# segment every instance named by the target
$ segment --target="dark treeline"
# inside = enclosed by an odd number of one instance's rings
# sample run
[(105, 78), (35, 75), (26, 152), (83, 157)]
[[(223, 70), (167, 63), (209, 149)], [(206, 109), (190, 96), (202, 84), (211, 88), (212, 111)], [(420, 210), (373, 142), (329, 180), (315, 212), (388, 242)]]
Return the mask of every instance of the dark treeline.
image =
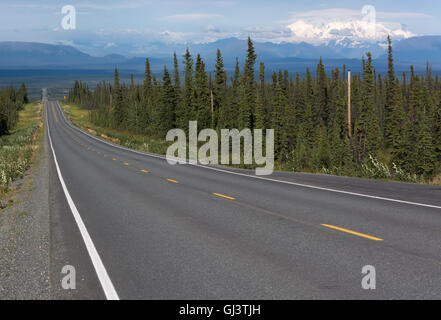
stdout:
[(25, 103), (28, 103), (27, 90), (23, 82), (21, 86), (17, 91), (11, 84), (8, 88), (0, 89), (0, 136), (7, 133), (16, 126), (18, 119), (18, 111), (20, 111)]
[(221, 53), (218, 49), (214, 73), (207, 72), (202, 58), (198, 55), (194, 58), (188, 50), (183, 57), (183, 75), (179, 71), (178, 59), (174, 54), (174, 69), (171, 74), (165, 66), (162, 79), (156, 78), (151, 72), (148, 58), (145, 67), (145, 79), (143, 84), (135, 84), (133, 80), (127, 85), (120, 83), (117, 69), (113, 85), (105, 82), (99, 84), (93, 91), (77, 80), (69, 95), (69, 101), (91, 110), (90, 115), (92, 123), (99, 126), (126, 130), (130, 132), (164, 138), (170, 128), (188, 129), (188, 121), (198, 120), (198, 128), (229, 129), (258, 128), (275, 130), (275, 156), (282, 168), (298, 171), (308, 171), (360, 176), (360, 171), (367, 168), (366, 163), (394, 168), (397, 178), (409, 181), (412, 174), (427, 181), (440, 173), (441, 149), (441, 84), (438, 76), (433, 77), (429, 65), (424, 76), (416, 75), (412, 66), (409, 74), (395, 75), (392, 48), (389, 38), (389, 62), (387, 75), (377, 74), (372, 64), (372, 56), (368, 52), (363, 60), (363, 72), (351, 76), (352, 128), (349, 133), (347, 113), (348, 100), (346, 68), (336, 69), (327, 75), (321, 58), (315, 71), (306, 70), (306, 76), (301, 78), (298, 74), (293, 77), (285, 70), (272, 73), (271, 79), (265, 79), (265, 65), (261, 62), (256, 71), (256, 54), (252, 42), (249, 38), (246, 61), (241, 69), (237, 60), (234, 74), (228, 77), (225, 71)]

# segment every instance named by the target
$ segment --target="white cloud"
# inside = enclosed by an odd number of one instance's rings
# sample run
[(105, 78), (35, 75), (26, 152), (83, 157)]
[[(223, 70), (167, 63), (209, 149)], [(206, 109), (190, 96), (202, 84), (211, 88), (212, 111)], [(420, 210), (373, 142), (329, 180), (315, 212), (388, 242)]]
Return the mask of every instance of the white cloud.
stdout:
[(188, 13), (184, 14), (178, 14), (167, 16), (158, 19), (163, 20), (170, 20), (182, 22), (182, 21), (186, 21), (205, 20), (223, 18), (223, 16), (219, 14), (203, 13)]
[(100, 3), (97, 1), (85, 1), (79, 2), (75, 4), (76, 7), (92, 9), (103, 10), (126, 9), (134, 9), (147, 6), (152, 4), (154, 0), (128, 0), (124, 1), (105, 1), (104, 3)]
[[(357, 10), (342, 8), (331, 8), (329, 9), (318, 10), (314, 10), (298, 13), (293, 13), (289, 21), (292, 21), (298, 19), (303, 19), (319, 21), (340, 20), (355, 18), (361, 18), (362, 14), (362, 10)], [(377, 11), (376, 14), (377, 18), (384, 19), (414, 18), (431, 18), (431, 15), (415, 12), (389, 12)]]
[[(85, 0), (83, 1), (77, 1), (71, 4), (78, 8), (83, 8), (101, 10), (126, 9), (133, 9), (147, 6), (153, 4), (155, 0), (127, 0), (123, 1), (117, 0), (107, 0), (102, 2)], [(62, 5), (58, 3), (49, 4), (39, 3), (29, 3), (25, 2), (23, 3), (16, 3), (8, 5), (9, 7), (18, 8), (41, 9), (57, 9), (62, 7)]]
[(167, 43), (196, 43), (194, 44), (202, 43), (207, 43), (226, 38), (231, 37), (240, 37), (243, 35), (240, 33), (226, 33), (213, 31), (205, 32), (178, 32), (166, 30), (158, 33), (161, 40)]
[(434, 17), (430, 15), (422, 13), (414, 12), (377, 12), (377, 17), (383, 19), (396, 19), (411, 18), (426, 19), (430, 19)]
[(217, 27), (211, 24), (207, 25), (204, 29), (204, 31), (209, 32), (211, 32), (218, 33), (222, 31)]
[(360, 41), (367, 41), (371, 42), (380, 41), (384, 41), (390, 33), (392, 38), (397, 39), (408, 38), (416, 35), (408, 30), (403, 30), (401, 26), (392, 27), (378, 22), (376, 24), (372, 25), (361, 20), (343, 21), (332, 21), (319, 25), (315, 25), (304, 20), (298, 20), (287, 26), (287, 28), (291, 31), (291, 35), (285, 40), (294, 41), (303, 41), (313, 43), (325, 43), (334, 40), (338, 42), (341, 42), (345, 40)]

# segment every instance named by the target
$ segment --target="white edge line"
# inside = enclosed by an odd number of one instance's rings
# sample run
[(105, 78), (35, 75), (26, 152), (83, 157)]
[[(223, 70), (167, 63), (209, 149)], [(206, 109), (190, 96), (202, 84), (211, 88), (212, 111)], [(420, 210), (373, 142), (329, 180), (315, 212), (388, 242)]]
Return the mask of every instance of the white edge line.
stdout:
[[(310, 185), (304, 184), (288, 181), (280, 180), (258, 176), (250, 175), (242, 173), (211, 167), (190, 162), (186, 159), (174, 158), (176, 160), (180, 160), (184, 161), (188, 164), (199, 167), (207, 169), (251, 178), (292, 185), (337, 193), (380, 200), (399, 203), (424, 207), (439, 209), (441, 209), (441, 206), (432, 205), (421, 203), (407, 201), (395, 199), (376, 196), (352, 192)], [(66, 119), (63, 111), (61, 110), (62, 116), (67, 124), (72, 128), (94, 139), (111, 146), (119, 149), (150, 157), (166, 160), (165, 156), (151, 154), (144, 152), (123, 147), (106, 141), (98, 138), (78, 128), (73, 125)], [(61, 107), (57, 101), (58, 106), (61, 109)]]
[(50, 134), (48, 118), (48, 115), (46, 115), (46, 119), (48, 136), (53, 156), (59, 179), (70, 208), (81, 234), (94, 267), (104, 292), (107, 300), (119, 300), (119, 297), (100, 257), (88, 232), (80, 215), (72, 199), (66, 186), (59, 167), (56, 156), (53, 146)]

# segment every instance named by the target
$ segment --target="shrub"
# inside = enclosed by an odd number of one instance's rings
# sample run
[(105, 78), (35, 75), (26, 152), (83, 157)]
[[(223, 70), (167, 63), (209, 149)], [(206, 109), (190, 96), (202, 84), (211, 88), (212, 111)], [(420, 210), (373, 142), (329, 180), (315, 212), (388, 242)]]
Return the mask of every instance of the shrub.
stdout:
[(38, 127), (39, 126), (36, 125), (19, 130), (11, 135), (0, 136), (0, 193), (7, 191), (10, 184), (14, 179), (23, 177), (30, 165), (33, 151), (32, 147), (34, 135)]

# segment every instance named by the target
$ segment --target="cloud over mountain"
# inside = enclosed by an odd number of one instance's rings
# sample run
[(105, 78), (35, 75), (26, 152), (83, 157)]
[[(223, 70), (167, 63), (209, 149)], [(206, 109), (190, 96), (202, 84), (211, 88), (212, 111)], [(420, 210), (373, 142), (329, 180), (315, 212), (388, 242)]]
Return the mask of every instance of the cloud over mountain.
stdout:
[(291, 31), (291, 35), (287, 40), (298, 42), (302, 41), (316, 44), (323, 43), (329, 43), (330, 41), (334, 41), (339, 44), (343, 44), (347, 43), (351, 46), (355, 46), (362, 42), (369, 42), (384, 41), (389, 34), (396, 40), (407, 38), (415, 36), (412, 32), (400, 28), (391, 28), (381, 23), (376, 23), (374, 26), (367, 22), (361, 20), (341, 21), (331, 21), (327, 23), (319, 25), (315, 25), (304, 20), (298, 20), (287, 26)]
[(286, 27), (290, 32), (277, 39), (277, 41), (296, 42), (306, 42), (314, 44), (327, 44), (331, 42), (337, 44), (350, 47), (356, 47), (361, 45), (366, 42), (372, 43), (385, 41), (386, 37), (390, 34), (394, 40), (399, 40), (412, 37), (417, 35), (407, 30), (398, 22), (391, 21), (404, 16), (412, 15), (412, 13), (396, 13), (392, 16), (389, 14), (381, 12), (376, 12), (374, 7), (370, 6), (365, 6), (361, 11), (335, 8), (336, 9), (317, 10), (296, 14), (295, 13), (289, 21), (284, 21)]

